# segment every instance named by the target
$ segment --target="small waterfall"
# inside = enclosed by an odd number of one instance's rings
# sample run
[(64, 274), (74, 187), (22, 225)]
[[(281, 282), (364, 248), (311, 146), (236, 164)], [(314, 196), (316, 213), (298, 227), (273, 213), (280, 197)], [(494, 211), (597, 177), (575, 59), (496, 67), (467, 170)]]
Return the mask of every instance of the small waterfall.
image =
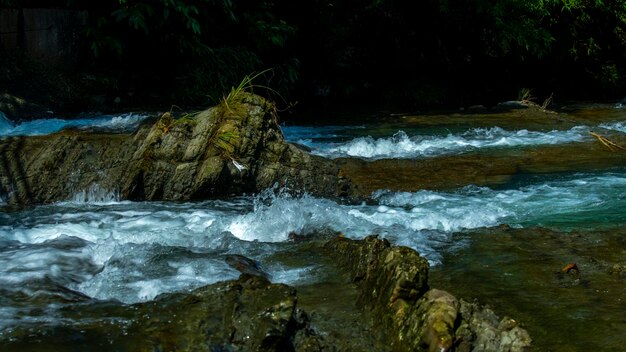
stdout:
[(97, 184), (92, 184), (89, 188), (76, 193), (72, 198), (71, 201), (77, 203), (109, 203), (120, 202), (120, 196), (118, 190), (112, 191), (105, 189), (96, 183)]

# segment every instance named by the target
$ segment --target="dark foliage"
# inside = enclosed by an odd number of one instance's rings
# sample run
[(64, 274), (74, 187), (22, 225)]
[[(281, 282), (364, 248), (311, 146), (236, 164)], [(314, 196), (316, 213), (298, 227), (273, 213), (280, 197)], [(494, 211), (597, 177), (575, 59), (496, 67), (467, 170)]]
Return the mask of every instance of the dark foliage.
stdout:
[(536, 96), (542, 97), (554, 92), (557, 98), (592, 99), (614, 97), (625, 93), (626, 57), (626, 3), (621, 0), (426, 0), (422, 1), (366, 0), (257, 1), (251, 0), (106, 0), (33, 1), (1, 0), (0, 5), (15, 7), (56, 6), (89, 11), (89, 23), (83, 34), (93, 59), (85, 60), (85, 68), (115, 82), (116, 89), (143, 91), (179, 104), (192, 104), (216, 101), (245, 75), (272, 68), (261, 84), (272, 87), (289, 100), (335, 103), (342, 102), (422, 106), (487, 104), (516, 97), (520, 89), (533, 88)]

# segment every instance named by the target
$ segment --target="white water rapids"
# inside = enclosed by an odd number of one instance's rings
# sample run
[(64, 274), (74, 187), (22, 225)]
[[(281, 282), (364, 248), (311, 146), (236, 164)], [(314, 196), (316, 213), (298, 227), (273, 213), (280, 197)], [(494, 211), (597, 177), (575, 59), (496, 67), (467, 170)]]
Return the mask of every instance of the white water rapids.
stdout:
[[(240, 254), (259, 261), (273, 282), (295, 284), (310, 281), (314, 267), (286, 267), (266, 261), (293, 232), (303, 236), (326, 231), (343, 232), (346, 237), (358, 239), (371, 234), (378, 234), (395, 244), (408, 246), (417, 250), (433, 265), (440, 265), (443, 250), (466, 248), (468, 243), (453, 241), (455, 232), (502, 224), (514, 226), (549, 226), (571, 228), (626, 224), (626, 170), (619, 169), (596, 173), (578, 173), (544, 177), (531, 177), (500, 189), (469, 186), (450, 192), (392, 192), (379, 189), (368, 204), (345, 204), (332, 200), (309, 196), (295, 197), (270, 191), (257, 196), (198, 202), (120, 202), (117, 194), (94, 186), (85, 190), (78, 190), (74, 198), (65, 202), (17, 210), (3, 207), (0, 213), (0, 329), (28, 322), (54, 322), (59, 301), (72, 301), (86, 297), (130, 303), (151, 300), (163, 293), (188, 290), (219, 281), (237, 278), (240, 274), (224, 261), (226, 254)], [(433, 135), (399, 132), (392, 136), (374, 137), (350, 135), (352, 128), (343, 126), (314, 128), (286, 127), (285, 134), (288, 139), (308, 145), (316, 154), (331, 157), (351, 156), (365, 159), (430, 157), (484, 149), (524, 147), (551, 144), (577, 143), (588, 140), (591, 126), (580, 126), (558, 131), (505, 130), (501, 128), (470, 129), (463, 132)], [(100, 127), (132, 131), (146, 116), (128, 114), (91, 119), (36, 121), (15, 124), (0, 116), (0, 136), (47, 134), (67, 127), (84, 128)], [(626, 133), (625, 121), (592, 127)], [(42, 297), (50, 304), (31, 303)], [(0, 206), (7, 196), (0, 194)]]
[[(589, 133), (592, 129), (588, 126), (580, 125), (567, 130), (531, 131), (526, 129), (511, 131), (499, 127), (483, 128), (472, 128), (462, 133), (449, 133), (444, 135), (420, 134), (409, 134), (402, 130), (397, 131), (393, 136), (376, 138), (369, 136), (350, 138), (345, 132), (354, 129), (363, 129), (364, 125), (351, 128), (346, 126), (334, 126), (321, 128), (296, 126), (283, 128), (286, 138), (291, 141), (304, 145), (312, 149), (312, 153), (329, 158), (352, 157), (373, 160), (379, 159), (398, 158), (407, 159), (456, 154), (473, 151), (501, 148), (526, 147), (584, 142), (593, 139)], [(612, 130), (626, 133), (626, 122), (621, 122), (600, 124), (596, 129)]]
[[(114, 299), (129, 303), (152, 299), (161, 293), (190, 289), (221, 280), (236, 278), (239, 273), (222, 260), (226, 254), (242, 254), (262, 262), (277, 249), (272, 243), (288, 241), (288, 233), (294, 232), (304, 236), (329, 229), (343, 232), (348, 238), (361, 238), (370, 234), (379, 234), (397, 244), (415, 248), (435, 266), (440, 262), (442, 248), (451, 246), (452, 232), (506, 223), (516, 227), (531, 224), (559, 226), (594, 222), (625, 223), (626, 195), (626, 175), (620, 172), (599, 175), (589, 174), (572, 175), (557, 181), (542, 181), (511, 189), (496, 190), (469, 186), (454, 192), (397, 192), (379, 191), (374, 196), (375, 204), (348, 205), (309, 196), (295, 197), (267, 192), (256, 197), (244, 197), (223, 201), (210, 201), (191, 203), (145, 203), (111, 201), (115, 196), (102, 196), (94, 202), (64, 202), (16, 212), (0, 213), (0, 286), (7, 290), (32, 290), (46, 282), (69, 288), (98, 299)], [(306, 279), (307, 268), (291, 269), (272, 266), (264, 268), (275, 281), (293, 284)]]

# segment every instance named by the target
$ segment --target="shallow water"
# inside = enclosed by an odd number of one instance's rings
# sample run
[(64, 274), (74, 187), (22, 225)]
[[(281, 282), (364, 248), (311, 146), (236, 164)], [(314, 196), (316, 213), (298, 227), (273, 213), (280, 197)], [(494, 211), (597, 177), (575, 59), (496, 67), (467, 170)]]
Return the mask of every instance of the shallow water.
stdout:
[[(430, 273), (430, 281), (433, 286), (443, 288), (458, 296), (488, 302), (498, 313), (513, 317), (529, 330), (534, 341), (534, 351), (622, 351), (626, 343), (626, 234), (624, 226), (600, 230), (551, 231), (539, 228), (518, 229), (505, 231), (484, 230), (455, 235), (456, 240), (468, 242), (468, 246), (461, 251), (446, 251), (442, 265), (433, 268)], [(579, 271), (562, 272), (563, 268), (575, 262)]]
[[(521, 321), (534, 337), (539, 350), (617, 350), (623, 343), (624, 276), (607, 274), (606, 268), (614, 264), (625, 265), (623, 231), (614, 230), (626, 224), (626, 168), (611, 161), (581, 170), (572, 167), (536, 173), (531, 169), (489, 187), (468, 184), (449, 190), (423, 190), (404, 192), (378, 189), (366, 203), (355, 204), (305, 195), (296, 197), (275, 189), (259, 195), (200, 202), (121, 202), (117, 194), (94, 185), (65, 202), (22, 209), (4, 207), (0, 212), (0, 340), (17, 328), (69, 326), (94, 317), (67, 314), (69, 309), (110, 301), (132, 303), (151, 300), (163, 293), (189, 290), (218, 281), (237, 278), (240, 273), (226, 262), (227, 255), (240, 254), (259, 262), (272, 281), (298, 286), (315, 302), (316, 288), (325, 287), (323, 268), (291, 251), (289, 234), (304, 236), (341, 232), (348, 238), (361, 238), (375, 232), (393, 243), (412, 247), (425, 256), (433, 267), (433, 287), (442, 287), (466, 298), (476, 297)], [(575, 110), (558, 124), (535, 117), (513, 121), (505, 116), (447, 116), (434, 122), (422, 116), (387, 119), (355, 126), (291, 126), (283, 129), (287, 139), (310, 146), (316, 154), (332, 157), (352, 157), (366, 160), (400, 158), (406, 162), (427, 158), (436, 163), (439, 157), (474, 154), (507, 155), (549, 146), (563, 150), (595, 142), (588, 132), (625, 134), (626, 114), (616, 108), (608, 113), (603, 110)], [(0, 130), (29, 135), (53, 132), (68, 125), (53, 121), (2, 128), (0, 120)], [(85, 119), (74, 127), (89, 128), (114, 125), (117, 117), (103, 119)], [(557, 274), (561, 267), (576, 260), (581, 268), (580, 278)], [(131, 130), (139, 117), (119, 116), (124, 131)], [(585, 341), (579, 345), (568, 341), (570, 331)], [(124, 326), (125, 322), (112, 317), (111, 326)], [(596, 313), (602, 317), (598, 322), (590, 318)]]

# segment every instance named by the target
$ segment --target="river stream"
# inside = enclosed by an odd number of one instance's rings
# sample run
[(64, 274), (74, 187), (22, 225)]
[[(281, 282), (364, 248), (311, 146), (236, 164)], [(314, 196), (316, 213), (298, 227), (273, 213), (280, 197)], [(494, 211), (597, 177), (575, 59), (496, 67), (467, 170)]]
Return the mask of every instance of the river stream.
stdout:
[[(278, 259), (291, 234), (302, 236), (335, 232), (357, 239), (376, 233), (395, 244), (414, 248), (427, 258), (431, 266), (431, 286), (447, 289), (455, 295), (493, 305), (498, 312), (517, 318), (530, 333), (538, 350), (573, 351), (617, 351), (626, 346), (626, 199), (626, 165), (615, 163), (584, 170), (571, 169), (547, 173), (523, 173), (492, 186), (465, 184), (453, 189), (403, 190), (377, 189), (366, 202), (316, 198), (309, 195), (293, 196), (277, 188), (260, 194), (199, 202), (132, 202), (120, 200), (114, 190), (106, 190), (94, 185), (63, 202), (26, 208), (0, 207), (0, 339), (10, 338), (14, 330), (77, 324), (81, 318), (65, 314), (67, 308), (87, 299), (132, 303), (148, 301), (163, 293), (189, 290), (215, 282), (237, 278), (240, 274), (224, 260), (228, 254), (240, 254), (259, 262), (272, 281), (310, 288), (323, 276), (317, 264), (294, 266)], [(541, 114), (523, 119), (498, 115), (387, 116), (358, 124), (285, 125), (283, 129), (286, 139), (310, 148), (312, 153), (331, 158), (357, 158), (366, 162), (386, 159), (421, 160), (452, 156), (499, 155), (519, 151), (535, 151), (546, 146), (562, 149), (597, 143), (590, 132), (619, 136), (626, 133), (626, 110), (609, 107), (578, 109), (557, 118)], [(103, 129), (116, 132), (132, 131), (147, 115), (129, 114), (70, 120), (43, 120), (14, 124), (0, 116), (0, 133), (4, 136), (48, 134), (64, 128)], [(576, 262), (580, 271), (578, 276), (560, 272), (563, 266)]]

